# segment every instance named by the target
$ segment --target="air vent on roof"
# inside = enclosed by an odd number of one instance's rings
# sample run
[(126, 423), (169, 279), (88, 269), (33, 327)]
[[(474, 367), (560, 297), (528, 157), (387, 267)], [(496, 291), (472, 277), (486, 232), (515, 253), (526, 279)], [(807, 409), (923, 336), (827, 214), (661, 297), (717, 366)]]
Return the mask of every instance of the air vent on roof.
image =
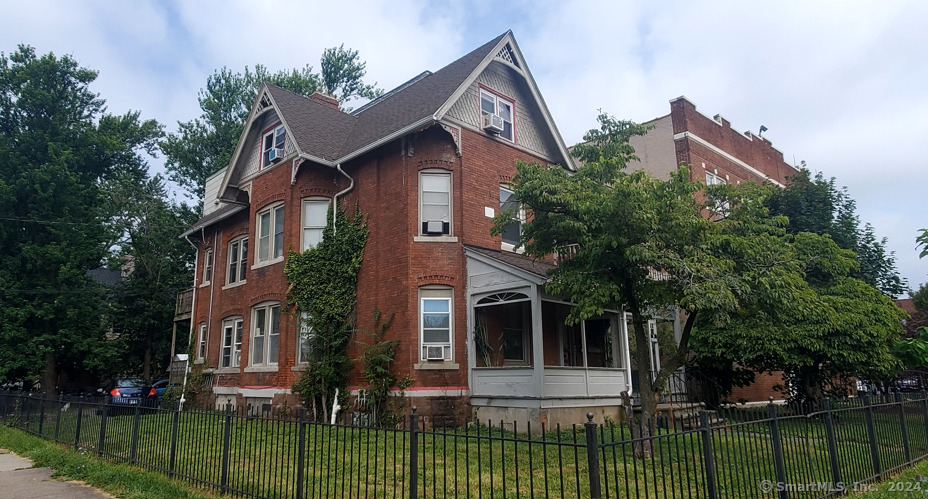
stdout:
[(503, 118), (495, 114), (488, 114), (483, 114), (482, 127), (483, 129), (489, 132), (497, 134), (502, 133), (504, 128), (504, 123)]
[(281, 148), (273, 148), (268, 151), (268, 159), (270, 162), (274, 162), (278, 161), (283, 158), (284, 154), (284, 150)]

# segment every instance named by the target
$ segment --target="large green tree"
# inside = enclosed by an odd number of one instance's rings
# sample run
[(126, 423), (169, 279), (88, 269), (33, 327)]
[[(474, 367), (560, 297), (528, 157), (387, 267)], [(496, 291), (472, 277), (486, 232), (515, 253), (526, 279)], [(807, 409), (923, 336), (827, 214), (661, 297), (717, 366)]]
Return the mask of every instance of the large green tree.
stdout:
[(793, 234), (810, 232), (822, 235), (827, 234), (842, 248), (855, 252), (858, 267), (852, 271), (852, 275), (879, 289), (888, 296), (897, 297), (906, 290), (906, 282), (900, 276), (896, 267), (896, 259), (894, 253), (886, 249), (887, 239), (877, 239), (871, 224), (867, 223), (862, 226), (856, 211), (856, 203), (848, 194), (846, 188), (837, 188), (835, 177), (827, 180), (820, 171), (813, 176), (808, 169), (802, 168), (797, 174), (788, 178), (788, 183), (784, 189), (778, 190), (767, 202), (771, 213), (788, 217), (790, 222), (788, 231)]
[[(647, 321), (656, 313), (678, 308), (687, 314), (677, 352), (661, 362), (661, 369), (649, 378), (645, 372), (640, 375), (640, 392), (643, 421), (649, 421), (656, 413), (657, 397), (671, 374), (687, 361), (691, 336), (697, 320), (723, 323), (744, 306), (783, 307), (809, 312), (815, 297), (802, 278), (800, 265), (785, 230), (785, 217), (769, 217), (762, 203), (767, 187), (746, 183), (736, 186), (721, 186), (708, 197), (696, 195), (703, 186), (689, 181), (685, 167), (665, 181), (655, 179), (643, 170), (627, 172), (624, 166), (635, 157), (628, 137), (645, 132), (644, 127), (600, 115), (600, 128), (588, 132), (573, 153), (584, 163), (576, 174), (568, 174), (561, 168), (519, 163), (513, 189), (530, 214), (520, 239), (526, 254), (541, 257), (556, 252), (572, 255), (550, 273), (547, 291), (568, 297), (575, 305), (568, 319), (572, 323), (601, 313), (604, 309), (621, 307), (632, 314), (633, 334), (637, 345), (649, 344)], [(639, 366), (650, 366), (648, 349), (640, 348), (634, 352)], [(500, 213), (494, 231), (501, 231), (513, 213)], [(649, 424), (640, 428), (646, 435)]]
[(111, 361), (112, 350), (108, 348), (103, 320), (104, 290), (88, 276), (88, 271), (100, 267), (116, 234), (101, 201), (106, 197), (102, 184), (121, 172), (137, 170), (141, 152), (152, 152), (162, 131), (156, 121), (141, 121), (137, 112), (116, 116), (105, 113), (104, 100), (88, 88), (98, 73), (82, 67), (69, 56), (57, 57), (53, 54), (37, 56), (33, 48), (21, 45), (16, 52), (0, 56), (0, 256), (0, 380), (41, 380), (42, 390), (55, 392), (59, 373), (73, 374), (86, 369), (97, 369)]
[(191, 192), (198, 200), (203, 198), (206, 178), (228, 165), (258, 90), (263, 83), (268, 82), (299, 94), (307, 96), (318, 90), (333, 95), (342, 105), (354, 98), (375, 98), (383, 92), (373, 84), (362, 83), (366, 72), (366, 63), (361, 61), (356, 50), (346, 49), (342, 46), (324, 50), (321, 60), (321, 72), (316, 73), (310, 65), (288, 71), (269, 72), (262, 64), (255, 65), (253, 72), (247, 66), (243, 72), (235, 73), (227, 68), (215, 71), (207, 80), (206, 87), (200, 90), (198, 99), (202, 113), (197, 119), (178, 123), (178, 132), (169, 134), (162, 146), (170, 179)]
[[(176, 235), (195, 222), (197, 214), (194, 209), (183, 204), (170, 204), (163, 180), (158, 176), (148, 179), (124, 178), (110, 185), (108, 198), (117, 214), (112, 221), (119, 229), (120, 239), (117, 245), (114, 264), (123, 268), (126, 276), (111, 292), (110, 321), (114, 346), (120, 351), (119, 362), (110, 366), (112, 375), (124, 374), (141, 375), (147, 379), (165, 371), (169, 364), (172, 325), (177, 292), (190, 287), (194, 248)], [(178, 350), (183, 351), (187, 335), (181, 334)]]

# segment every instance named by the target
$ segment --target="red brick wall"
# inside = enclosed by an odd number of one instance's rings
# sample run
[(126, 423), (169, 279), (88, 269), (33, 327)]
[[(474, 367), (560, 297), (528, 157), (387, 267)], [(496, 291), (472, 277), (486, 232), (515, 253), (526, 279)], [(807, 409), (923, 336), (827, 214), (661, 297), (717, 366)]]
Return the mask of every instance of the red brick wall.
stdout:
[(728, 398), (729, 401), (734, 402), (744, 401), (749, 402), (757, 402), (768, 401), (772, 396), (774, 400), (778, 400), (786, 398), (785, 393), (774, 388), (778, 385), (783, 386), (785, 385), (782, 372), (778, 371), (773, 372), (761, 372), (755, 373), (755, 379), (753, 383), (745, 387), (736, 387)]
[[(689, 132), (693, 134), (782, 184), (786, 182), (786, 177), (797, 173), (796, 169), (784, 161), (782, 153), (774, 148), (768, 140), (752, 134), (751, 138), (731, 128), (730, 124), (725, 118), (720, 118), (721, 123), (705, 116), (696, 110), (696, 106), (684, 98), (679, 98), (671, 102), (671, 112), (674, 134)], [(748, 180), (763, 181), (761, 177), (726, 157), (694, 140), (675, 140), (678, 164), (682, 162), (691, 165), (693, 180), (704, 180), (703, 164), (708, 171), (718, 174), (732, 184)]]
[[(392, 142), (341, 166), (355, 181), (354, 187), (339, 199), (340, 206), (351, 215), (356, 204), (367, 217), (370, 233), (359, 278), (357, 313), (357, 325), (360, 331), (372, 331), (374, 310), (395, 315), (384, 339), (400, 339), (394, 370), (401, 379), (405, 374), (415, 379), (410, 391), (411, 405), (419, 405), (421, 413), (443, 412), (446, 407), (466, 408), (466, 398), (454, 397), (415, 402), (416, 390), (467, 389), (466, 341), (467, 337), (465, 243), (496, 249), (501, 245), (500, 236), (491, 236), (492, 219), (485, 215), (485, 206), (499, 212), (499, 183), (509, 183), (515, 174), (515, 160), (541, 161), (505, 142), (477, 132), (462, 130), (462, 156), (458, 156), (452, 137), (437, 125), (423, 131)], [(239, 314), (244, 320), (242, 364), (248, 366), (251, 307), (261, 302), (275, 299), (285, 310), (287, 282), (283, 272), (284, 262), (253, 269), (255, 247), (254, 221), (257, 213), (271, 203), (283, 201), (285, 209), (285, 246), (299, 250), (301, 234), (301, 199), (308, 196), (330, 197), (349, 187), (349, 180), (332, 168), (305, 162), (299, 169), (295, 185), (291, 186), (291, 170), (289, 160), (255, 178), (250, 189), (251, 203), (248, 210), (210, 227), (200, 248), (214, 247), (214, 272), (208, 357), (209, 367), (218, 367), (221, 344), (222, 318)], [(415, 370), (418, 361), (418, 288), (429, 283), (453, 287), (454, 358), (457, 370)], [(457, 242), (414, 242), (419, 230), (418, 207), (418, 171), (432, 168), (447, 170), (452, 173), (452, 234)], [(293, 370), (297, 329), (292, 318), (282, 313), (279, 371), (272, 373), (247, 373), (217, 376), (217, 386), (289, 387), (299, 374)], [(224, 290), (230, 240), (245, 233), (249, 236), (247, 284)], [(194, 329), (207, 320), (210, 303), (210, 285), (196, 290)], [(348, 351), (351, 358), (360, 358), (364, 344), (372, 341), (366, 334), (357, 333)], [(365, 385), (359, 362), (348, 383), (353, 386)]]

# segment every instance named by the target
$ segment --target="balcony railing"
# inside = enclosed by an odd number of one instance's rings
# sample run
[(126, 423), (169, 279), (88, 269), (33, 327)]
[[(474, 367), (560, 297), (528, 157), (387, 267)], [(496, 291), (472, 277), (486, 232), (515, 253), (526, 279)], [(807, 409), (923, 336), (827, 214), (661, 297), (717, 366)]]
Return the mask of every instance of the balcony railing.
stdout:
[(191, 288), (186, 290), (182, 291), (177, 294), (175, 310), (175, 320), (187, 318), (191, 316), (193, 301), (193, 288)]

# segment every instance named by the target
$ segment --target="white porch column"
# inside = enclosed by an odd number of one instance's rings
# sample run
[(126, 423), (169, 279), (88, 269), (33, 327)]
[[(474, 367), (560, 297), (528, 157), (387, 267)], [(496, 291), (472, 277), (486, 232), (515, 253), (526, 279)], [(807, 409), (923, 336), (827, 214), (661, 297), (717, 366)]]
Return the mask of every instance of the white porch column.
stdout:
[(532, 324), (532, 345), (533, 367), (533, 394), (541, 398), (544, 394), (544, 350), (542, 324), (542, 308), (541, 293), (538, 285), (532, 284), (531, 312)]

